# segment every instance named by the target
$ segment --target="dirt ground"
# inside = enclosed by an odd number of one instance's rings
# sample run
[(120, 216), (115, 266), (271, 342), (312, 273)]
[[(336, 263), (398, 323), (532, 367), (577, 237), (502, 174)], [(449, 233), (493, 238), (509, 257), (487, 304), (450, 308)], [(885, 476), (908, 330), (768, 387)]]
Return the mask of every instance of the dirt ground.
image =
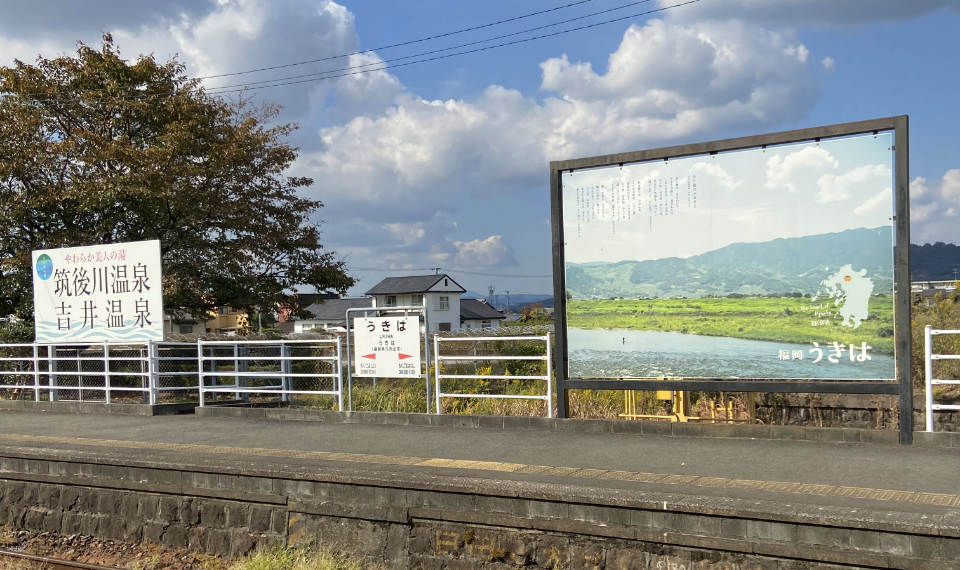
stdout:
[[(0, 534), (0, 549), (42, 556), (135, 570), (223, 570), (227, 567), (220, 558), (168, 548), (148, 543), (134, 545), (96, 539), (91, 537), (76, 535), (65, 536), (43, 533), (3, 530)], [(0, 570), (32, 570), (41, 566), (14, 562), (0, 561)]]

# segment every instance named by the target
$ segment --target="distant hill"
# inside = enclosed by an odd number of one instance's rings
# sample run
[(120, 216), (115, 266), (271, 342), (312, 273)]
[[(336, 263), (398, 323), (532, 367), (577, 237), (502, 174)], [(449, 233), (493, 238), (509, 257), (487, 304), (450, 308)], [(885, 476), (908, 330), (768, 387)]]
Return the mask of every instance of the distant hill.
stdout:
[[(911, 275), (912, 281), (938, 281), (953, 280), (960, 272), (960, 246), (953, 244), (946, 244), (941, 241), (933, 244), (911, 245)], [(959, 273), (954, 273), (955, 269)]]
[(820, 283), (844, 265), (853, 263), (855, 270), (866, 269), (875, 286), (874, 292), (889, 292), (892, 288), (892, 235), (890, 227), (860, 229), (796, 238), (785, 238), (759, 243), (738, 243), (685, 259), (675, 257), (656, 260), (593, 264), (567, 264), (567, 288), (575, 299), (622, 297), (698, 297), (736, 293), (749, 295), (798, 293), (809, 295), (822, 288)]

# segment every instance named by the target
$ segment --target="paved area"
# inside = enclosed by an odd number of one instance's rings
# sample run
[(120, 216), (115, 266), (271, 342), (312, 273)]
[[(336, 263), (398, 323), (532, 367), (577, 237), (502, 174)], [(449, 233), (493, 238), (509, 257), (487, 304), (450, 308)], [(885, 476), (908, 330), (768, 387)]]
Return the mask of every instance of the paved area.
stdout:
[(770, 500), (921, 513), (960, 509), (960, 449), (792, 441), (703, 439), (611, 434), (460, 429), (452, 428), (201, 418), (192, 415), (149, 417), (0, 411), (0, 452), (19, 448), (83, 450), (98, 449), (122, 450), (125, 456), (176, 459), (218, 458), (239, 460), (282, 471), (285, 466), (322, 470), (326, 467), (553, 483), (578, 486)]

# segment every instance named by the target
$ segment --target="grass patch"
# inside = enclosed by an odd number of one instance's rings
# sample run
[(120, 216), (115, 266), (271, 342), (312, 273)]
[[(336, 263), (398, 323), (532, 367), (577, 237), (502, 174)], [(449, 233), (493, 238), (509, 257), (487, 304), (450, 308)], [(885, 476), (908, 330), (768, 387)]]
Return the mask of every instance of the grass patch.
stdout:
[[(871, 297), (869, 303), (870, 317), (856, 329), (842, 326), (839, 319), (814, 314), (818, 312), (837, 313), (830, 300), (817, 301), (825, 308), (812, 309), (810, 299), (788, 298), (726, 298), (570, 301), (567, 306), (568, 327), (585, 329), (622, 329), (648, 331), (661, 331), (804, 344), (815, 342), (826, 343), (842, 337), (846, 343), (868, 342), (875, 352), (892, 354), (894, 349), (893, 297)], [(826, 325), (812, 326), (811, 321), (828, 321)]]
[(358, 559), (349, 555), (328, 549), (313, 550), (304, 548), (279, 547), (271, 549), (258, 551), (231, 564), (228, 570), (368, 570), (379, 567), (364, 564)]

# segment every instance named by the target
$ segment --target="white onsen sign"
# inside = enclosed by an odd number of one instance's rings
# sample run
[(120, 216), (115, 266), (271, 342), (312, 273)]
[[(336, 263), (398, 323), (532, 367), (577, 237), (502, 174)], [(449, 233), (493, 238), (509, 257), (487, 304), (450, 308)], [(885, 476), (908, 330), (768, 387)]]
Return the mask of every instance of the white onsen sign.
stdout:
[(353, 326), (355, 345), (355, 367), (357, 376), (366, 377), (415, 377), (421, 375), (420, 338), (420, 324), (418, 315), (411, 316), (367, 317), (358, 317), (353, 319)]
[(36, 341), (41, 342), (131, 341), (163, 340), (162, 279), (160, 241), (149, 241), (32, 251)]

